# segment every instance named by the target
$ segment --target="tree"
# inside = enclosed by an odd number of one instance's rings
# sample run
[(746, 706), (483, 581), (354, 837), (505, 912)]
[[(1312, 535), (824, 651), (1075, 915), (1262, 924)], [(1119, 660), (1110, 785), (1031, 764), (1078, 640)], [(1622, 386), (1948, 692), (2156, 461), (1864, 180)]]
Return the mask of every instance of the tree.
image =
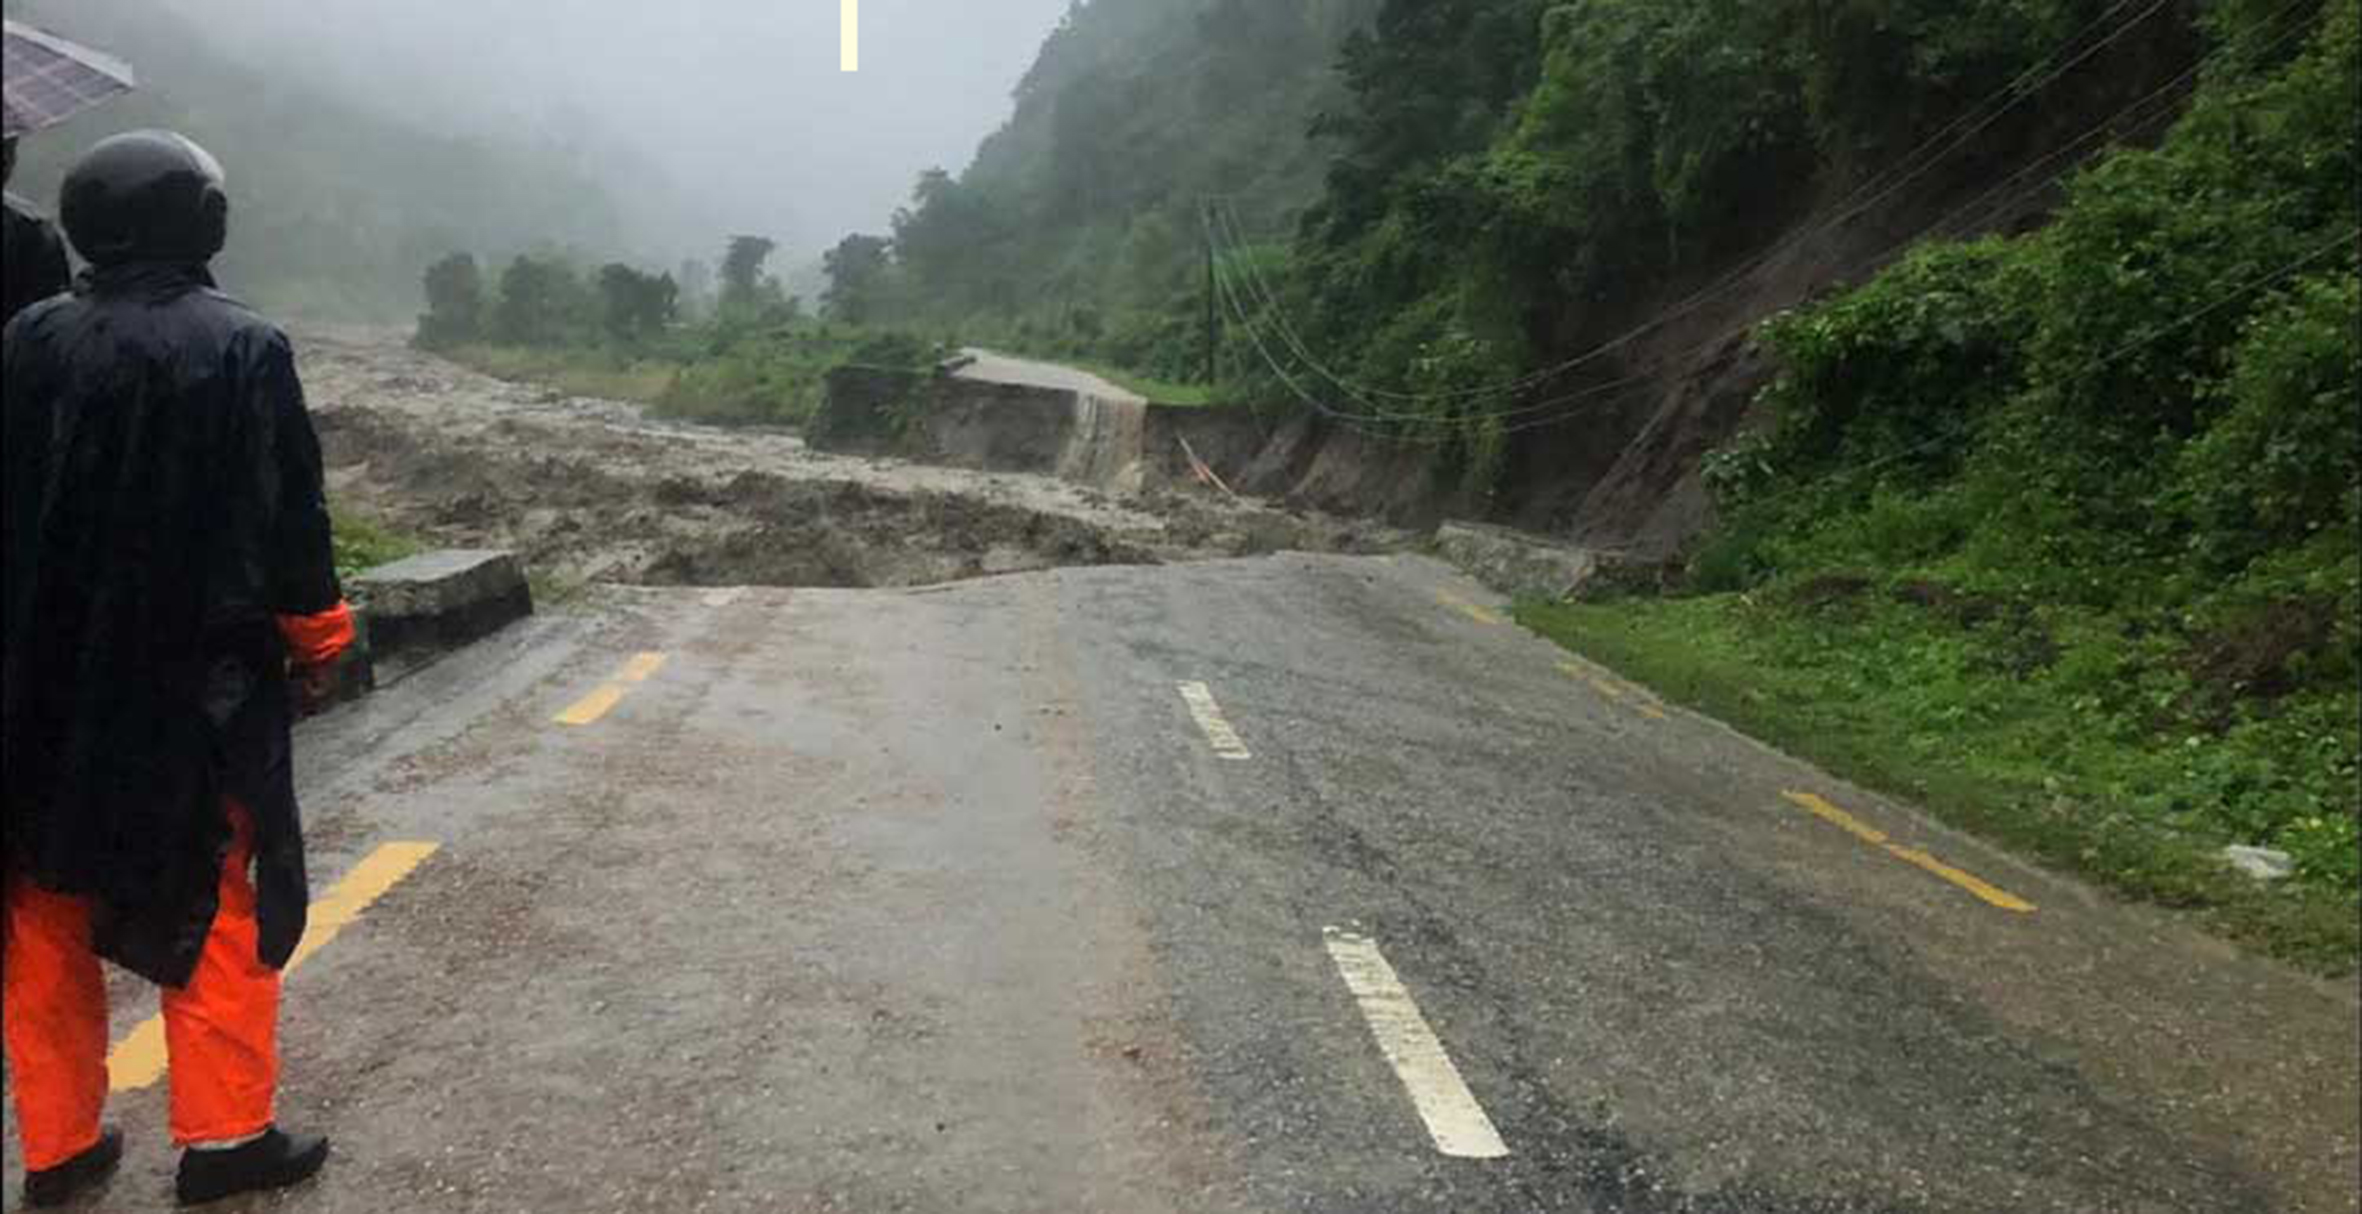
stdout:
[(754, 310), (763, 303), (763, 267), (777, 246), (775, 242), (765, 237), (743, 235), (730, 238), (721, 269), (722, 284), (719, 305), (723, 313), (742, 313)]
[(940, 167), (924, 171), (913, 190), (911, 205), (897, 211), (893, 217), (893, 245), (896, 259), (922, 280), (951, 286), (966, 276), (966, 264), (985, 242), (985, 227), (988, 217), (971, 193), (965, 192), (957, 180)]
[(483, 338), (485, 305), (483, 276), (473, 255), (458, 251), (435, 263), (425, 274), (424, 285), (429, 309), (419, 320), (415, 344), (424, 349), (443, 349)]
[(823, 295), (823, 311), (830, 319), (852, 324), (867, 323), (874, 315), (885, 289), (891, 266), (892, 241), (880, 236), (852, 234), (824, 255), (824, 271), (831, 282)]
[(678, 315), (679, 289), (674, 277), (647, 274), (619, 262), (603, 267), (597, 280), (602, 304), (601, 322), (610, 339), (622, 344), (634, 344), (661, 333)]
[(559, 261), (519, 256), (502, 273), (500, 301), (494, 315), (493, 334), (504, 342), (530, 346), (562, 345), (581, 328), (583, 288), (571, 268)]

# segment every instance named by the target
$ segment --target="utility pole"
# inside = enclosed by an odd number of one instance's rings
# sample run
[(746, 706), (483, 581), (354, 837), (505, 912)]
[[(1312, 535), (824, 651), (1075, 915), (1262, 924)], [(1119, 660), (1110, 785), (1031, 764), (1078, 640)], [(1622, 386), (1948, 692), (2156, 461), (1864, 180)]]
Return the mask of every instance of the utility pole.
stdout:
[(1215, 251), (1212, 240), (1212, 203), (1201, 200), (1201, 230), (1205, 235), (1205, 360), (1204, 382), (1211, 388), (1217, 384), (1218, 332), (1218, 316), (1215, 297), (1217, 288)]

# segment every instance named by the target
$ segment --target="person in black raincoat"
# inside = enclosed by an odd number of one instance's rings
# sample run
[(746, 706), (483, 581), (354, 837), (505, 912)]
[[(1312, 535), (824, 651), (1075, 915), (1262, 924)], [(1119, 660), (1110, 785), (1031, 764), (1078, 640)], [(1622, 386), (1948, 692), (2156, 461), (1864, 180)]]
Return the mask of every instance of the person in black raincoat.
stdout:
[[(0, 193), (0, 282), (0, 326), (16, 316), (24, 307), (67, 290), (70, 271), (65, 249), (54, 228), (30, 206), (12, 194)], [(13, 175), (18, 141), (12, 136), (0, 140), (0, 187), (4, 187)]]
[(0, 784), (6, 887), (5, 1027), (27, 1164), (26, 1204), (57, 1204), (104, 1179), (120, 1154), (120, 1134), (99, 1123), (107, 1076), (102, 956), (162, 986), (181, 1197), (192, 1202), (296, 1182), (320, 1167), (327, 1141), (289, 1136), (272, 1123), (278, 978), (304, 931), (307, 899), (302, 833), (289, 764), (293, 663), (310, 689), (353, 634), (333, 565), (319, 451), (286, 335), (215, 288), (207, 265), (226, 239), (228, 201), (219, 165), (181, 136), (143, 131), (102, 141), (67, 176), (59, 208), (67, 234), (90, 267), (71, 293), (30, 306), (0, 336), (5, 392), (0, 438)]

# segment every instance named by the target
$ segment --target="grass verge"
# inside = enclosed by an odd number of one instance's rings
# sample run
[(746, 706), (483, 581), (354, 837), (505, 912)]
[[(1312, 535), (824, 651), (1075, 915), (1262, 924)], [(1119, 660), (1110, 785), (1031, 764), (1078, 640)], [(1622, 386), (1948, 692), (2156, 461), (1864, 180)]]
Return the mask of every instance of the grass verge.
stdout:
[(348, 583), (358, 574), (368, 569), (416, 554), (426, 547), (421, 540), (386, 527), (375, 520), (349, 511), (335, 510), (332, 514), (333, 542), (336, 566), (340, 579)]
[(670, 359), (626, 357), (601, 348), (535, 348), (473, 344), (437, 351), (444, 358), (499, 379), (545, 386), (568, 395), (654, 404), (664, 401), (683, 365)]
[(1986, 662), (1973, 639), (1907, 605), (1866, 601), (1834, 614), (1771, 604), (1742, 594), (1520, 607), (1517, 617), (1530, 628), (1657, 691), (1855, 783), (1923, 805), (1938, 817), (2128, 897), (2193, 913), (2221, 933), (2322, 975), (2351, 974), (2362, 946), (2356, 889), (2349, 875), (2311, 866), (2296, 879), (2266, 886), (2226, 870), (2214, 853), (2240, 833), (2214, 816), (2206, 750), (2237, 739), (2167, 744), (2056, 693), (2044, 680)]

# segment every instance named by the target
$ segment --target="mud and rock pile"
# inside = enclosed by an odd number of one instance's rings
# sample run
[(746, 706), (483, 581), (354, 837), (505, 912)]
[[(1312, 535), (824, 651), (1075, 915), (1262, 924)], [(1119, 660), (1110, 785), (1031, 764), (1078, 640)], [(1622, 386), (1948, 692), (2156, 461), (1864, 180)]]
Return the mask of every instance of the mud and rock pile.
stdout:
[(1286, 551), (1383, 551), (1407, 543), (1403, 534), (1375, 524), (1228, 500), (1217, 493), (1166, 489), (1125, 496), (1043, 475), (939, 467), (813, 451), (793, 433), (673, 424), (624, 404), (566, 397), (481, 376), (407, 349), (394, 334), (306, 333), (306, 375), (327, 460), (333, 501), (442, 546), (504, 548), (517, 552), (536, 576), (564, 583), (597, 580), (649, 584), (863, 587), (916, 585), (1059, 566), (1154, 563)]

